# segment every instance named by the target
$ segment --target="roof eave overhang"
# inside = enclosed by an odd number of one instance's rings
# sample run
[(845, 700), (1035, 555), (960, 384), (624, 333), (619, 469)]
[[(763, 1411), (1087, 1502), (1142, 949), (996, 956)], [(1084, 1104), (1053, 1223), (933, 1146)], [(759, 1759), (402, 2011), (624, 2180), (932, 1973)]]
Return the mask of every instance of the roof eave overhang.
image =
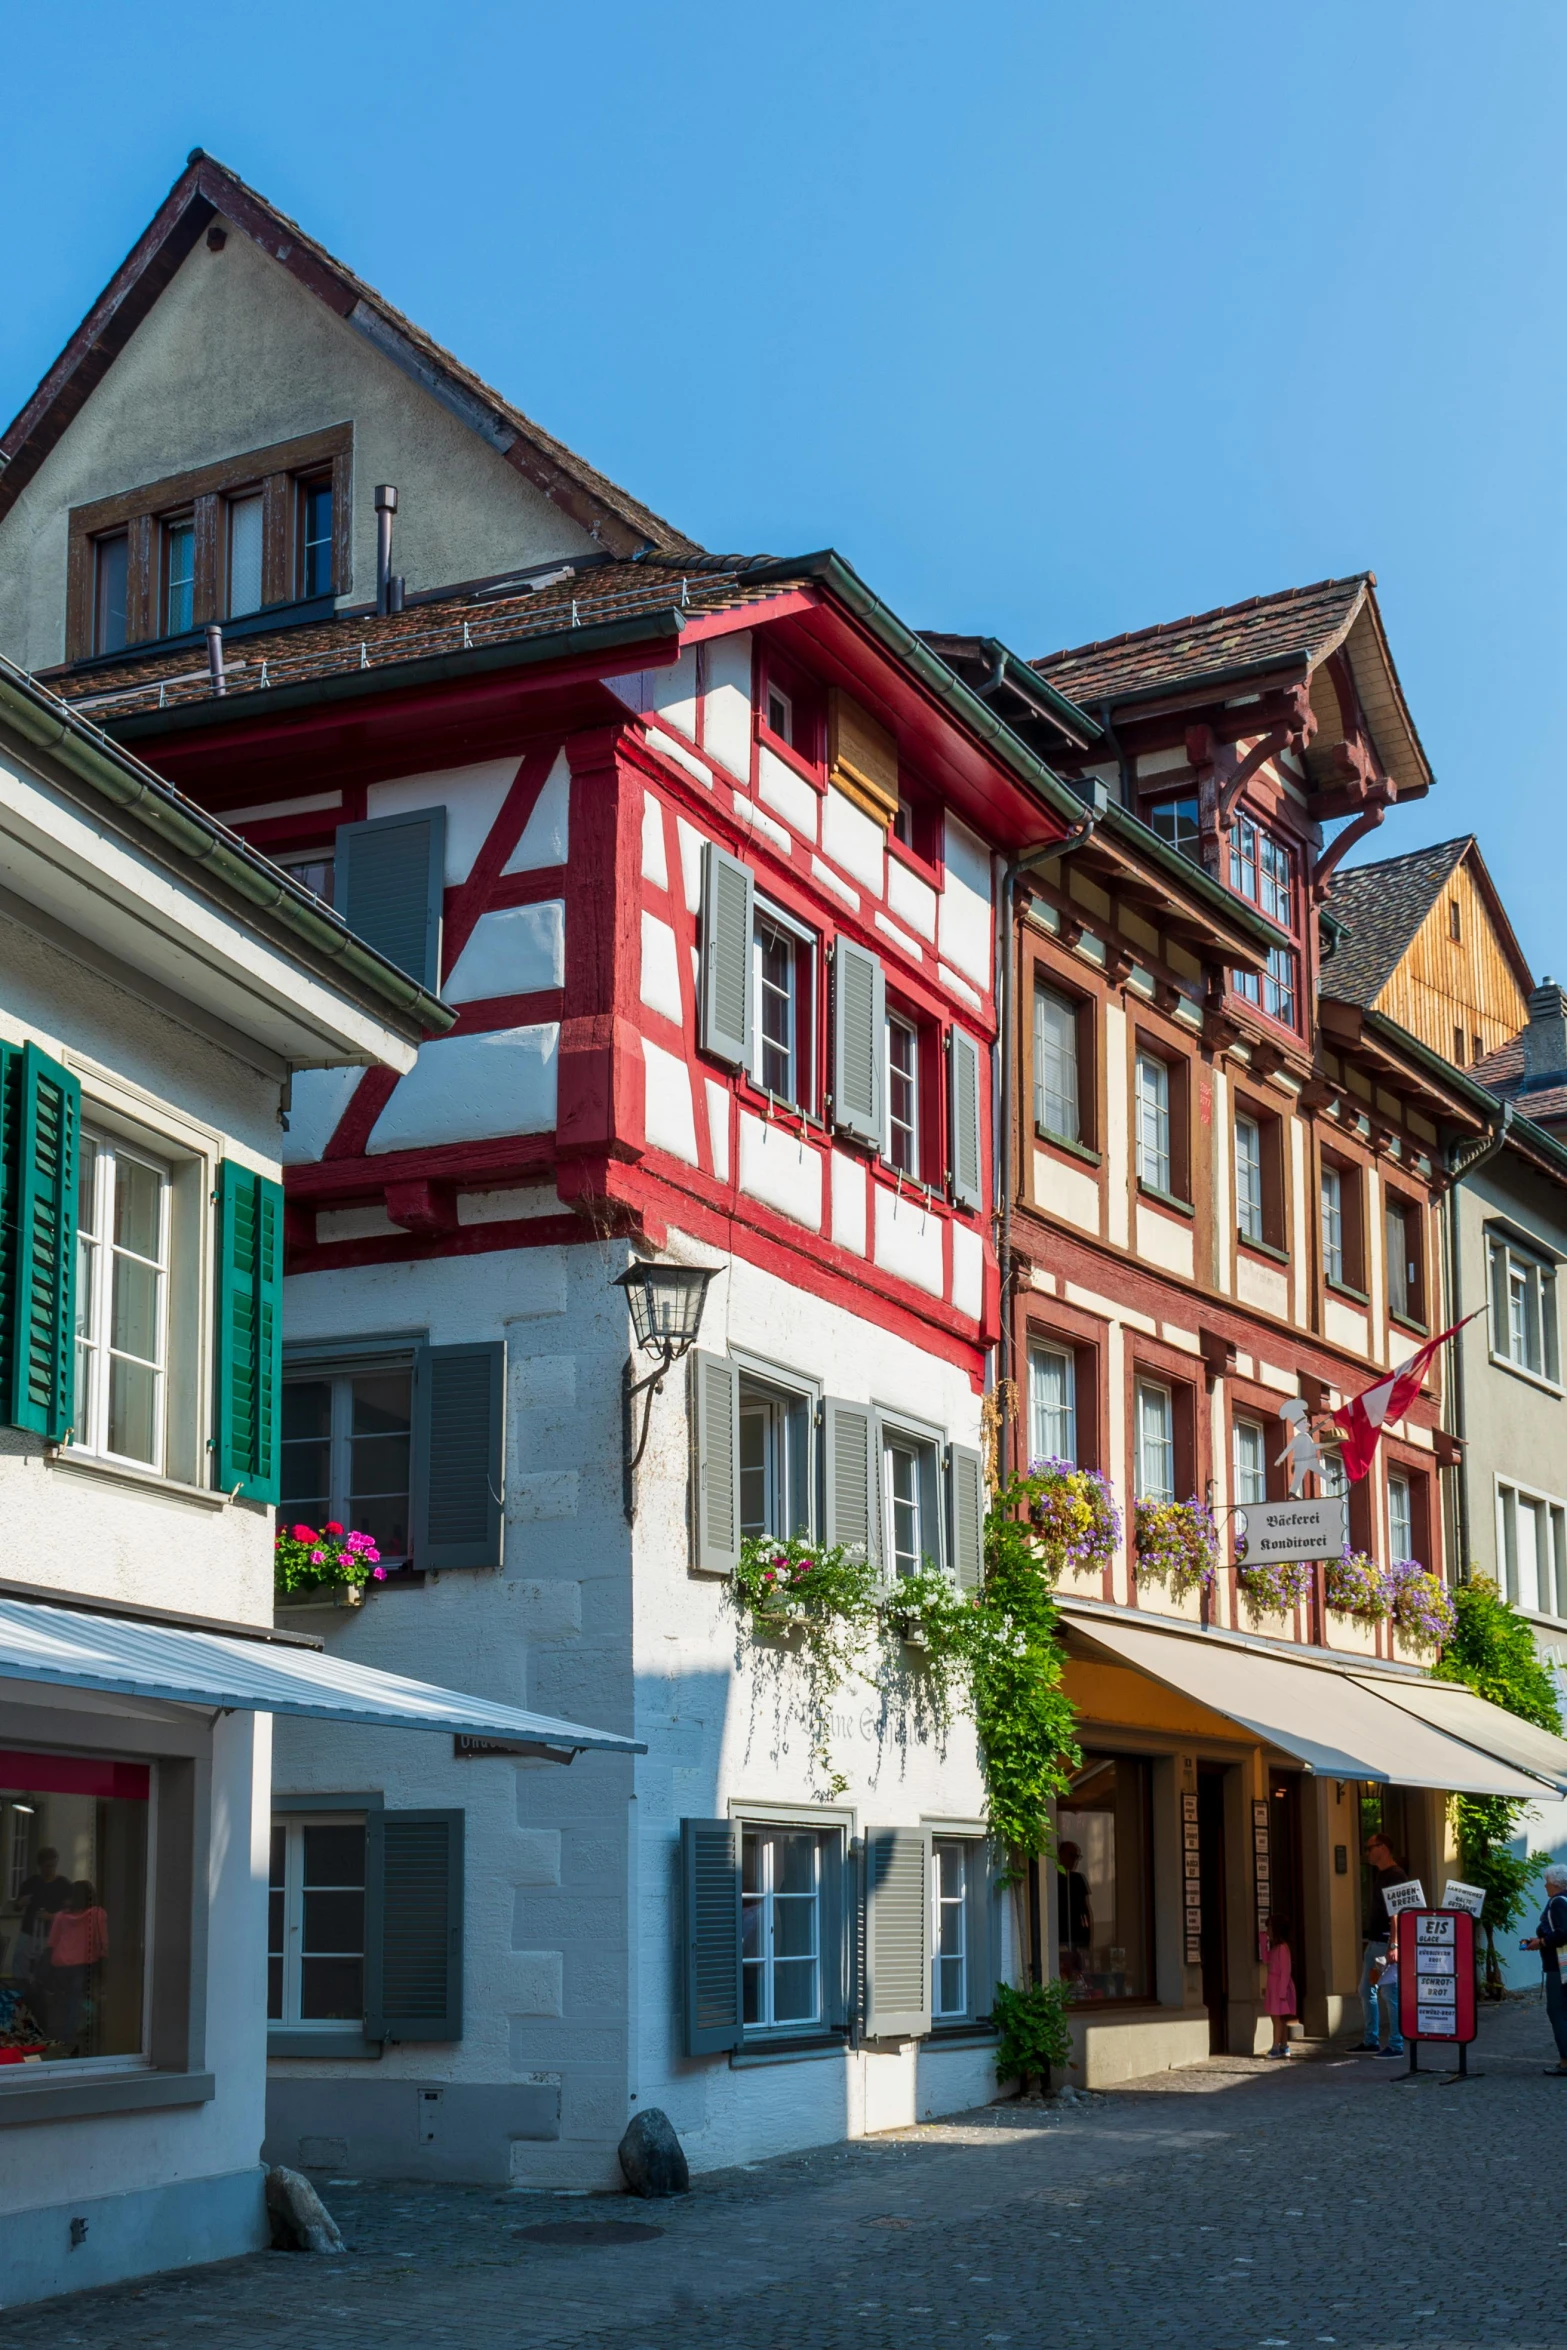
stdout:
[(1480, 1131), (1493, 1122), (1499, 1106), (1493, 1097), (1396, 1022), (1384, 1015), (1323, 992), (1319, 1004), (1323, 1038), (1333, 1049), (1353, 1051), (1403, 1093), (1422, 1096), (1440, 1117), (1471, 1132)]

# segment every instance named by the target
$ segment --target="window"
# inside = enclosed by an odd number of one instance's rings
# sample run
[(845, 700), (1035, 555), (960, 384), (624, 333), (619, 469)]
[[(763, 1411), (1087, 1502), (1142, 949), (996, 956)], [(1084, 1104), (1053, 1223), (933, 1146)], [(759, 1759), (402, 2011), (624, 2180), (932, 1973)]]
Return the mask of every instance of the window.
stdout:
[(1415, 1541), (1412, 1494), (1409, 1476), (1393, 1471), (1389, 1476), (1387, 1485), (1390, 1556), (1392, 1560), (1407, 1560), (1414, 1556)]
[(933, 1840), (932, 2011), (933, 2021), (965, 2017), (970, 2011), (969, 1961), (970, 1839), (938, 1837)]
[(753, 929), (751, 997), (754, 1008), (752, 1081), (775, 1098), (804, 1108), (810, 1098), (810, 994), (811, 944), (805, 935), (771, 909), (757, 909)]
[[(1246, 816), (1237, 817), (1230, 831), (1229, 886), (1255, 904), (1281, 928), (1292, 932), (1296, 926), (1293, 851)], [(1285, 1026), (1296, 1026), (1298, 1001), (1297, 956), (1292, 948), (1270, 948), (1262, 975), (1237, 971), (1232, 974), (1233, 992)]]
[(164, 633), (171, 636), (189, 632), (194, 624), (195, 533), (193, 519), (183, 518), (165, 524), (163, 533), (164, 555)]
[(769, 681), (766, 692), (766, 722), (768, 729), (782, 741), (794, 748), (794, 706), (792, 697), (777, 683)]
[(83, 1132), (78, 1163), (77, 1362), (76, 1443), (85, 1450), (163, 1469), (166, 1407), (170, 1184), (167, 1170), (121, 1143)]
[(1285, 948), (1273, 948), (1268, 951), (1267, 966), (1262, 978), (1261, 1001), (1263, 1010), (1280, 1024), (1293, 1027), (1296, 1022), (1296, 959), (1293, 950)]
[(268, 2021), (294, 2027), (325, 2027), (362, 2022), (365, 2013), (364, 1972), (366, 1941), (366, 1827), (362, 1818), (317, 1815), (301, 1821), (277, 1822), (272, 1827), (269, 1878)]
[(916, 812), (912, 803), (900, 795), (891, 825), (891, 835), (899, 844), (912, 852), (915, 848)]
[(1258, 1243), (1264, 1239), (1264, 1197), (1261, 1129), (1256, 1119), (1239, 1113), (1235, 1121), (1235, 1149), (1237, 1224), (1241, 1237)]
[(1135, 1073), (1137, 1171), (1139, 1183), (1169, 1195), (1172, 1191), (1170, 1073), (1166, 1063), (1142, 1051), (1136, 1056)]
[(1259, 899), (1263, 912), (1281, 928), (1287, 930), (1293, 928), (1293, 861), (1289, 849), (1268, 834), (1261, 834), (1260, 839), (1259, 874)]
[(233, 618), (259, 611), (263, 601), (263, 498), (259, 490), (228, 501), (228, 581), (227, 612)]
[(1462, 941), (1462, 921), (1460, 900), (1456, 897), (1449, 899), (1449, 925), (1450, 939), (1457, 944)]
[(1059, 1808), (1057, 1841), (1060, 1972), (1075, 2002), (1150, 1998), (1153, 1992), (1152, 1907), (1149, 1765), (1137, 1758), (1086, 1753)]
[(1498, 1358), (1532, 1374), (1554, 1381), (1558, 1375), (1555, 1273), (1542, 1262), (1504, 1240), (1493, 1240), (1491, 1247), (1492, 1307), (1491, 1352)]
[(1466, 1065), (1465, 1033), (1462, 1026), (1455, 1024), (1453, 1031), (1453, 1058), (1456, 1065), (1462, 1067)]
[(1198, 798), (1193, 794), (1157, 802), (1147, 811), (1147, 822), (1154, 833), (1194, 863), (1201, 864)]
[(410, 1498), (412, 1369), (395, 1367), (289, 1378), (283, 1388), (281, 1518), (319, 1525), (329, 1520), (372, 1535), (385, 1563), (406, 1558), (411, 1553)]
[(1034, 1052), (1035, 1123), (1043, 1133), (1071, 1142), (1083, 1141), (1079, 1080), (1079, 1009), (1077, 1004), (1043, 986), (1035, 991)]
[(299, 555), (298, 594), (305, 599), (332, 593), (334, 585), (333, 537), (334, 517), (333, 486), (330, 478), (302, 483), (299, 492)]
[(1321, 1172), (1321, 1218), (1324, 1273), (1328, 1281), (1343, 1286), (1345, 1279), (1344, 1185), (1341, 1169), (1332, 1165), (1324, 1165)]
[(1172, 1392), (1160, 1383), (1139, 1381), (1136, 1387), (1136, 1498), (1163, 1505), (1176, 1499), (1174, 1414)]
[(810, 1830), (747, 1828), (742, 1833), (741, 1938), (744, 2025), (757, 2028), (798, 2027), (823, 2022), (821, 1963), (822, 1852), (820, 1835)]
[(1476, 1033), (1472, 1039), (1472, 1060), (1479, 1061), (1485, 1057), (1486, 1051), (1483, 1038)]
[(918, 1035), (914, 1027), (904, 1019), (889, 1014), (886, 1025), (887, 1055), (888, 1163), (912, 1177), (919, 1175), (918, 1120)]
[(1237, 1417), (1233, 1426), (1235, 1501), (1240, 1506), (1263, 1504), (1267, 1499), (1267, 1470), (1266, 1433), (1261, 1424)]
[(811, 1406), (808, 1398), (743, 1374), (739, 1381), (739, 1478), (741, 1535), (746, 1536), (808, 1536), (811, 1531)]
[(1257, 828), (1248, 817), (1240, 816), (1233, 823), (1230, 835), (1230, 886), (1239, 894), (1256, 901), (1258, 890)]
[(94, 545), (94, 618), (91, 650), (102, 655), (124, 649), (128, 641), (127, 610), (128, 580), (128, 541), (126, 533), (122, 532), (97, 540)]
[(0, 1912), (0, 1943), (5, 1947), (4, 1986), (0, 1991), (0, 2054), (11, 2063), (135, 2057), (144, 2052), (149, 1834), (155, 1767), (91, 1754), (0, 1750), (0, 1882), (7, 1890)]
[(1567, 1617), (1567, 1510), (1557, 1503), (1506, 1484), (1497, 1485), (1499, 1559), (1506, 1598), (1524, 1610)]
[(889, 1429), (883, 1433), (883, 1512), (887, 1567), (898, 1576), (940, 1569), (942, 1558), (939, 1494), (939, 1458), (933, 1441)]
[(1421, 1251), (1421, 1221), (1418, 1207), (1389, 1192), (1385, 1201), (1385, 1237), (1389, 1312), (1403, 1320), (1423, 1326), (1424, 1310)]
[(329, 849), (279, 855), (275, 861), (300, 886), (308, 890), (327, 906), (333, 905), (335, 862), (333, 852)]
[(1033, 1461), (1055, 1460), (1077, 1465), (1077, 1442), (1074, 1356), (1064, 1349), (1036, 1345), (1029, 1353), (1031, 1450)]

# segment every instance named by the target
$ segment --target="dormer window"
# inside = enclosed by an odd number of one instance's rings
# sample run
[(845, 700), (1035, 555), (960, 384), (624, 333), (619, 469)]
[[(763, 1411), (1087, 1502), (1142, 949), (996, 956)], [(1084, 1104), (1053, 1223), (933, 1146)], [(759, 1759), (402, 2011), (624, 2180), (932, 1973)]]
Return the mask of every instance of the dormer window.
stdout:
[(193, 517), (187, 516), (165, 523), (163, 531), (164, 563), (164, 624), (162, 633), (170, 637), (189, 632), (194, 624), (195, 552), (195, 529)]
[(301, 598), (312, 598), (333, 592), (334, 501), (331, 475), (300, 484), (298, 535), (300, 553), (298, 593)]
[(263, 496), (259, 489), (228, 500), (228, 582), (227, 615), (237, 618), (261, 610), (263, 599)]

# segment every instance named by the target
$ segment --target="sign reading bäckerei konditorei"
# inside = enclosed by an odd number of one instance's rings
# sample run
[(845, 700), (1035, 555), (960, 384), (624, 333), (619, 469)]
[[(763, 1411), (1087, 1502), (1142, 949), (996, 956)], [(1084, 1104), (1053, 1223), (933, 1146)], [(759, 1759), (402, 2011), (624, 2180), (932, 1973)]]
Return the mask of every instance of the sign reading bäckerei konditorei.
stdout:
[(1345, 1550), (1347, 1535), (1347, 1506), (1343, 1496), (1311, 1500), (1294, 1500), (1249, 1504), (1234, 1511), (1235, 1559), (1254, 1565), (1270, 1561), (1284, 1562), (1336, 1558)]

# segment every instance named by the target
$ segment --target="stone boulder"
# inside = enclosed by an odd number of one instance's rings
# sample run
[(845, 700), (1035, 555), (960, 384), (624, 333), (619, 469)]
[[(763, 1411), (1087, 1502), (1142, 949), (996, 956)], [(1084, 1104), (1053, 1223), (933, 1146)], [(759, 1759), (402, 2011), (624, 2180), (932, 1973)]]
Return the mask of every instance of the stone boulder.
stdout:
[(265, 2198), (270, 2220), (273, 2248), (320, 2254), (340, 2254), (346, 2250), (338, 2228), (310, 2181), (302, 2173), (280, 2165), (268, 2169), (265, 2181)]
[(662, 2198), (689, 2192), (688, 2163), (674, 2128), (663, 2110), (651, 2107), (634, 2116), (618, 2146), (618, 2157), (629, 2191), (645, 2199)]

